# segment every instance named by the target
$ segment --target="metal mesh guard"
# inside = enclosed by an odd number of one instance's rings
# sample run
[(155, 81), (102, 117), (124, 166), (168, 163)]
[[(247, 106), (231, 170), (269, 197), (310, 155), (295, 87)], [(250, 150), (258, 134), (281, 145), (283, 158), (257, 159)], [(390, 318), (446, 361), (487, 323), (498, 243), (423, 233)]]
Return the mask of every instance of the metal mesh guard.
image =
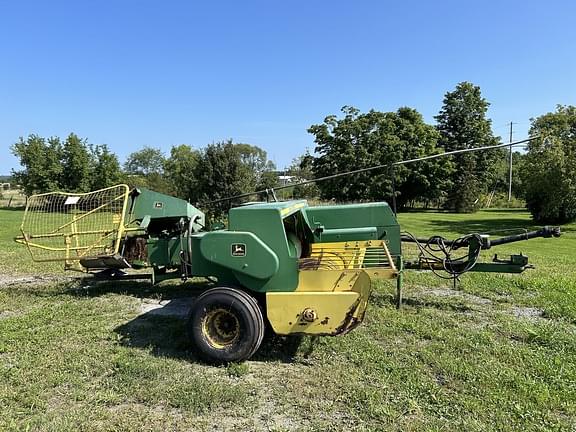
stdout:
[(118, 250), (124, 227), (124, 217), (129, 191), (128, 185), (119, 185), (85, 194), (76, 194), (57, 192), (29, 196), (21, 228), (22, 236), (16, 240), (27, 245), (34, 261), (77, 261), (83, 258), (93, 256), (114, 255)]
[(395, 265), (385, 241), (380, 240), (376, 241), (370, 240), (365, 241), (356, 241), (329, 243), (318, 243), (312, 244), (312, 249), (309, 257), (301, 259), (299, 263), (300, 270), (345, 270), (358, 269), (381, 268), (396, 270)]

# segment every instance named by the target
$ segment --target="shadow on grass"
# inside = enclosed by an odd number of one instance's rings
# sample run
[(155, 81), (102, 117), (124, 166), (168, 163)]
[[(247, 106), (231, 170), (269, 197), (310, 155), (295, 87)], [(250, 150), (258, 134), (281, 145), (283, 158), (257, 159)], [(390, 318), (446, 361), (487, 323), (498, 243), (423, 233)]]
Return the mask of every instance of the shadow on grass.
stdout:
[(24, 211), (25, 209), (25, 205), (21, 205), (23, 206), (9, 206), (11, 207), (5, 206), (0, 206), (0, 210), (15, 211)]
[(149, 281), (141, 280), (101, 279), (90, 277), (67, 278), (57, 276), (52, 279), (48, 279), (44, 281), (40, 278), (38, 284), (32, 277), (32, 281), (16, 282), (2, 287), (4, 291), (12, 291), (19, 293), (26, 291), (27, 294), (39, 297), (57, 297), (62, 296), (85, 297), (98, 297), (110, 294), (115, 294), (135, 297), (141, 299), (152, 299), (160, 301), (186, 297), (195, 297), (214, 285), (207, 281), (198, 281), (182, 283), (165, 283), (153, 285)]
[[(456, 215), (459, 214), (466, 214), (464, 213), (456, 213), (445, 209), (439, 208), (410, 208), (406, 207), (408, 208), (399, 209), (398, 214), (407, 213), (435, 213)], [(491, 208), (489, 209), (482, 209), (481, 212), (484, 213), (524, 213), (528, 210), (524, 208)]]
[[(119, 341), (122, 346), (133, 348), (145, 349), (149, 351), (152, 355), (160, 357), (166, 357), (195, 362), (202, 362), (195, 354), (186, 336), (185, 325), (185, 319), (174, 316), (166, 315), (162, 316), (152, 311), (140, 315), (128, 322), (113, 329), (119, 336)], [(171, 300), (164, 308), (170, 309)]]
[[(433, 308), (438, 310), (466, 313), (474, 310), (471, 307), (463, 303), (457, 298), (453, 299), (455, 300), (438, 298), (440, 299), (429, 298), (405, 297), (402, 300), (402, 307), (411, 307), (416, 309), (425, 308)], [(372, 291), (370, 298), (370, 305), (377, 307), (383, 307), (396, 306), (396, 299), (394, 295), (389, 293), (376, 292)]]
[[(99, 280), (91, 278), (60, 281), (49, 289), (42, 285), (17, 286), (2, 288), (6, 291), (13, 290), (21, 294), (25, 290), (30, 295), (41, 297), (51, 297), (70, 296), (91, 298), (112, 294), (135, 297), (141, 300), (141, 313), (130, 321), (113, 329), (119, 336), (120, 343), (124, 346), (149, 350), (154, 356), (175, 358), (195, 362), (201, 362), (187, 336), (186, 323), (190, 309), (196, 297), (214, 285), (210, 282), (198, 281), (183, 283), (166, 283), (151, 285), (149, 281), (119, 280)], [(254, 360), (267, 361), (294, 362), (297, 353), (306, 357), (314, 347), (314, 338), (297, 336), (283, 337), (268, 331), (258, 352), (253, 356)], [(299, 351), (302, 341), (306, 341), (304, 349)]]
[(525, 208), (490, 208), (488, 209), (482, 209), (481, 212), (490, 213), (525, 213), (529, 211)]
[[(167, 357), (200, 363), (204, 363), (201, 358), (196, 355), (194, 348), (188, 336), (186, 326), (190, 310), (196, 297), (213, 285), (207, 282), (188, 283), (179, 285), (168, 285), (152, 286), (148, 283), (130, 281), (123, 283), (99, 283), (95, 285), (76, 289), (76, 294), (80, 296), (98, 296), (110, 293), (135, 296), (142, 300), (141, 307), (141, 314), (128, 322), (113, 329), (119, 336), (119, 341), (123, 346), (148, 350), (153, 355), (160, 357)], [(268, 362), (278, 361), (288, 363), (293, 363), (304, 339), (307, 342), (302, 354), (305, 358), (310, 354), (314, 346), (314, 338), (296, 336), (284, 337), (276, 335), (268, 329), (261, 346), (257, 353), (253, 356), (252, 360)]]
[(195, 297), (213, 286), (212, 282), (199, 280), (182, 283), (177, 281), (174, 283), (163, 283), (152, 285), (148, 280), (105, 280), (94, 278), (86, 278), (81, 280), (80, 285), (72, 286), (65, 293), (81, 297), (96, 297), (109, 294), (115, 294), (132, 296), (142, 299), (146, 298), (158, 300), (167, 300), (185, 297)]
[[(189, 311), (194, 299), (190, 297), (186, 298), (173, 298), (161, 307), (145, 312), (128, 322), (113, 329), (119, 335), (120, 344), (127, 347), (145, 349), (155, 356), (172, 358), (200, 363), (205, 363), (196, 353), (194, 348), (188, 337), (186, 327)], [(269, 331), (266, 335), (258, 352), (253, 356), (252, 360), (268, 362), (279, 361), (285, 363), (290, 363), (294, 361), (304, 339), (308, 339), (308, 345), (303, 357), (310, 354), (314, 344), (310, 339), (299, 336), (285, 337), (278, 336)]]
[(430, 221), (430, 225), (434, 226), (444, 232), (448, 231), (460, 234), (481, 233), (500, 235), (510, 235), (516, 233), (521, 233), (524, 229), (535, 230), (542, 227), (534, 224), (532, 221), (526, 221), (512, 218), (487, 219), (470, 217), (463, 220), (454, 221), (446, 220), (436, 220)]
[[(536, 224), (532, 221), (523, 220), (512, 218), (486, 219), (477, 218), (472, 218), (458, 221), (442, 220), (434, 220), (430, 221), (430, 225), (438, 228), (439, 231), (457, 233), (462, 235), (474, 233), (486, 234), (490, 234), (496, 237), (517, 234), (521, 233), (526, 230), (530, 231), (537, 230), (543, 227), (543, 224)], [(572, 225), (564, 226), (560, 225), (562, 233), (576, 232), (576, 227)]]

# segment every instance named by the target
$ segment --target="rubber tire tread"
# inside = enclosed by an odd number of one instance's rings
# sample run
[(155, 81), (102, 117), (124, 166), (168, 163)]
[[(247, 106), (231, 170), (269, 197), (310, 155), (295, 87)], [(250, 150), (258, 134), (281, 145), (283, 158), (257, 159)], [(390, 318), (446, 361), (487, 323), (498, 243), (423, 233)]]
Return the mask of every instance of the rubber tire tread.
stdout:
[[(265, 325), (261, 309), (256, 299), (247, 293), (239, 289), (231, 287), (216, 287), (205, 292), (198, 297), (192, 307), (187, 324), (189, 335), (202, 358), (207, 361), (213, 363), (222, 363), (243, 361), (251, 357), (259, 348), (264, 336)], [(204, 309), (211, 304), (206, 302), (206, 298), (214, 297), (214, 301), (222, 301), (222, 296), (230, 298), (231, 300), (240, 302), (247, 310), (248, 314), (245, 318), (250, 320), (254, 329), (253, 334), (249, 335), (248, 348), (239, 353), (234, 354), (234, 352), (217, 350), (208, 345), (201, 333), (199, 327), (198, 316), (202, 314)], [(246, 335), (240, 335), (241, 338)]]

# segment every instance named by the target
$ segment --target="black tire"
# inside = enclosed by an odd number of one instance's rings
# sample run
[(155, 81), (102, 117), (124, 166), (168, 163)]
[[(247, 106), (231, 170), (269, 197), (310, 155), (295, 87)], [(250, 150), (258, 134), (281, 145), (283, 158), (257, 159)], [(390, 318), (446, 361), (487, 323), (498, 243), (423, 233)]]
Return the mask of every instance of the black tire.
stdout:
[(209, 362), (218, 363), (235, 362), (248, 359), (258, 350), (264, 336), (265, 325), (261, 309), (254, 297), (238, 289), (227, 287), (218, 287), (209, 290), (199, 296), (192, 307), (188, 322), (188, 331), (191, 339), (201, 357)]

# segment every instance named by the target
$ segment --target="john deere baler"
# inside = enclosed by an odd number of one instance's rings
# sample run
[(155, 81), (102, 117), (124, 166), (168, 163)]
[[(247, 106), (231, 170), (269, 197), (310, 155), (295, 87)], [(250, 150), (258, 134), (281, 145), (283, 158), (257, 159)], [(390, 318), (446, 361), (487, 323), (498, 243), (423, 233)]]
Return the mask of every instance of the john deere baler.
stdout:
[[(396, 279), (400, 294), (402, 265), (401, 241), (412, 241), (421, 246), (422, 252), (417, 262), (407, 264), (411, 268), (442, 270), (452, 274), (473, 271), (480, 250), (491, 246), (486, 237), (474, 235), (452, 242), (422, 244), (417, 238), (401, 236), (399, 224), (386, 202), (312, 207), (304, 200), (248, 204), (230, 209), (227, 228), (207, 229), (203, 212), (185, 201), (145, 189), (129, 189), (125, 184), (86, 194), (50, 193), (29, 197), (18, 242), (27, 245), (35, 261), (64, 261), (66, 268), (98, 273), (111, 277), (124, 277), (124, 270), (132, 268), (149, 268), (153, 282), (167, 278), (209, 277), (216, 285), (198, 297), (190, 313), (188, 329), (193, 342), (204, 358), (215, 361), (237, 361), (248, 358), (257, 350), (263, 338), (266, 320), (277, 334), (337, 335), (346, 333), (363, 321), (373, 278)], [(484, 271), (523, 271), (527, 266), (527, 258), (520, 255), (492, 263)], [(426, 247), (468, 248), (464, 258), (435, 260), (425, 255)], [(554, 235), (556, 231), (537, 232), (541, 236)]]

